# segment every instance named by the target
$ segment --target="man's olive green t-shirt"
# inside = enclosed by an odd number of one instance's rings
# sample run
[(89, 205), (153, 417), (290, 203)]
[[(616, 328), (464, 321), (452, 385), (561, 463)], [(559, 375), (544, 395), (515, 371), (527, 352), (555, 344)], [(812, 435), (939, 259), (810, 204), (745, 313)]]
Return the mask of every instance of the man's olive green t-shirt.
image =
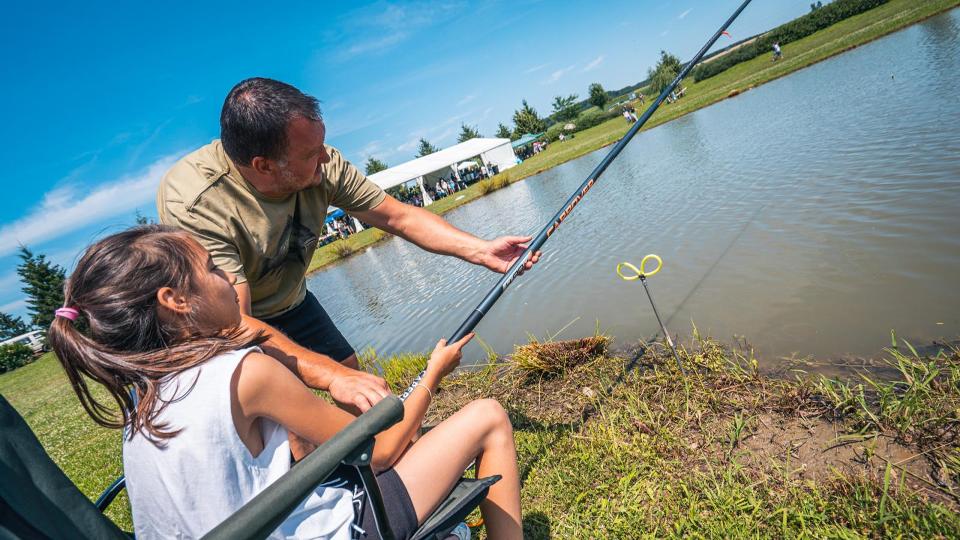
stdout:
[(334, 148), (326, 146), (332, 161), (322, 166), (321, 185), (279, 198), (265, 197), (244, 179), (235, 165), (227, 156), (220, 141), (214, 141), (179, 160), (163, 177), (158, 191), (157, 208), (161, 223), (178, 227), (189, 232), (207, 249), (218, 267), (237, 275), (238, 282), (248, 282), (251, 290), (253, 316), (262, 318), (276, 316), (298, 305), (306, 295), (306, 271), (323, 231), (328, 206), (332, 205), (348, 211), (361, 211), (374, 208), (384, 200), (385, 192), (364, 176)]

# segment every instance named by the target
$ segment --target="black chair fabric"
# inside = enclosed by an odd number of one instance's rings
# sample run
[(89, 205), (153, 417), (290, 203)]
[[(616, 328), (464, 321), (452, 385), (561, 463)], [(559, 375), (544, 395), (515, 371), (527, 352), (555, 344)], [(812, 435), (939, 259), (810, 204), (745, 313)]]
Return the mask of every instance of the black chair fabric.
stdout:
[(0, 394), (0, 539), (43, 538), (87, 538), (129, 540), (125, 533), (99, 512), (49, 457), (26, 423), (4, 397)]
[(411, 540), (444, 540), (449, 534), (485, 498), (491, 486), (502, 478), (498, 475), (479, 479), (473, 479), (465, 478), (461, 479), (447, 498), (429, 518), (425, 521), (414, 535)]

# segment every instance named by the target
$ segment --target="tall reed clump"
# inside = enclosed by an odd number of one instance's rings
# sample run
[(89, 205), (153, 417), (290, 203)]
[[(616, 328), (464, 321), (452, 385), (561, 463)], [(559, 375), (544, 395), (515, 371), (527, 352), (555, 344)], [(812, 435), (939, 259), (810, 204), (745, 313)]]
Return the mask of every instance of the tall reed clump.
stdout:
[(487, 194), (505, 187), (510, 183), (508, 178), (502, 175), (499, 175), (483, 180), (478, 183), (478, 188), (481, 194)]
[(611, 337), (604, 335), (599, 334), (574, 340), (540, 342), (534, 338), (527, 344), (516, 347), (511, 358), (513, 367), (526, 377), (549, 377), (561, 375), (571, 368), (602, 356), (606, 353)]
[(351, 255), (354, 251), (353, 247), (349, 244), (347, 239), (336, 240), (332, 245), (332, 248), (334, 252), (339, 258), (343, 258)]

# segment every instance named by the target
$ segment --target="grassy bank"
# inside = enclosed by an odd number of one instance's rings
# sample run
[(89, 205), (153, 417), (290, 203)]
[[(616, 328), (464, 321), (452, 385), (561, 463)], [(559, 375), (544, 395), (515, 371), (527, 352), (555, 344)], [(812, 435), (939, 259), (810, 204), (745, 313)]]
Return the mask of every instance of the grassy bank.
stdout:
[[(894, 0), (867, 12), (842, 21), (830, 27), (783, 47), (784, 60), (772, 63), (769, 55), (763, 55), (733, 67), (718, 75), (697, 83), (688, 78), (683, 84), (687, 88), (686, 97), (675, 103), (663, 105), (643, 129), (649, 129), (798, 70), (960, 5), (960, 0)], [(574, 139), (550, 145), (547, 150), (506, 171), (495, 177), (496, 184), (503, 185), (518, 181), (594, 151), (619, 140), (629, 128), (622, 118), (616, 118), (578, 133)], [(308, 270), (314, 271), (377, 242), (385, 236), (380, 231), (363, 231), (345, 241), (339, 241), (318, 249)], [(431, 205), (426, 209), (441, 214), (484, 195), (494, 186), (477, 184)]]
[[(760, 374), (750, 353), (695, 336), (680, 353), (691, 374), (684, 378), (659, 347), (618, 355), (608, 351), (609, 338), (597, 335), (579, 341), (522, 346), (513, 355), (447, 381), (438, 394), (429, 420), (438, 421), (472, 399), (494, 397), (504, 404), (513, 420), (523, 482), (524, 525), (529, 538), (741, 537), (944, 538), (960, 536), (958, 505), (960, 470), (960, 355), (954, 350), (926, 359), (903, 345), (885, 360), (893, 377), (885, 382), (868, 375), (848, 381), (812, 376), (773, 378)], [(83, 414), (54, 358), (48, 355), (36, 363), (0, 376), (0, 391), (23, 415), (53, 458), (91, 499), (120, 472), (120, 434), (99, 428)], [(385, 376), (398, 390), (409, 381), (426, 359), (407, 355), (386, 360)], [(131, 521), (125, 499), (113, 506), (111, 517), (128, 529)]]

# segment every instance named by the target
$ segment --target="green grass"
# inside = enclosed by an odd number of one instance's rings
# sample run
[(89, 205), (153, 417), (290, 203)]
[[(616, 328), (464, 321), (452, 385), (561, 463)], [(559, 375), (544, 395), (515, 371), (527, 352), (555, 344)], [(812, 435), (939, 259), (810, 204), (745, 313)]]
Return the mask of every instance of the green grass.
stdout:
[[(474, 398), (495, 397), (507, 408), (513, 422), (523, 485), (524, 525), (528, 538), (954, 538), (960, 536), (960, 517), (955, 490), (960, 479), (957, 429), (960, 419), (960, 356), (955, 350), (925, 359), (906, 346), (891, 350), (887, 361), (896, 375), (888, 380), (864, 372), (859, 379), (840, 380), (806, 376), (791, 381), (761, 375), (752, 354), (697, 335), (679, 350), (690, 376), (681, 377), (667, 352), (659, 345), (628, 357), (613, 356), (602, 347), (585, 347), (582, 340), (518, 347), (525, 359), (521, 370), (511, 358), (490, 361), (476, 371), (463, 371), (442, 385), (427, 421), (438, 421)], [(53, 356), (47, 355), (34, 364), (0, 376), (0, 391), (24, 416), (52, 457), (89, 498), (94, 498), (120, 471), (120, 433), (98, 428), (83, 413)], [(773, 425), (828, 426), (829, 437), (809, 443), (858, 447), (839, 463), (816, 474), (804, 472), (821, 454), (794, 457), (769, 452), (768, 443), (795, 436)], [(425, 364), (426, 356), (410, 354), (380, 360), (369, 350), (361, 356), (367, 366), (376, 365), (397, 391)], [(886, 437), (911, 453), (909, 459), (894, 461), (870, 441)], [(119, 500), (110, 516), (129, 530), (130, 518), (126, 500)], [(903, 464), (923, 462), (931, 482)]]
[[(771, 62), (770, 55), (763, 55), (735, 66), (709, 79), (696, 83), (688, 78), (681, 84), (687, 88), (685, 97), (673, 104), (663, 104), (642, 129), (649, 129), (798, 70), (960, 5), (960, 0), (893, 0), (888, 3), (864, 13), (850, 18), (783, 47), (784, 59), (775, 63)], [(623, 137), (629, 127), (621, 117), (614, 119), (577, 133), (575, 139), (550, 144), (547, 150), (496, 176), (503, 185), (524, 179), (613, 143)], [(349, 250), (337, 250), (338, 241), (317, 250), (307, 272), (312, 272), (375, 243), (384, 237), (373, 231), (363, 231), (347, 240)], [(478, 183), (463, 191), (442, 199), (427, 207), (429, 211), (442, 215), (487, 193)], [(638, 113), (646, 106), (637, 106)]]
[[(33, 363), (0, 376), (0, 392), (22, 415), (52, 458), (89, 499), (95, 500), (122, 472), (121, 435), (118, 431), (98, 427), (84, 412), (61, 367), (52, 353), (48, 353)], [(128, 501), (125, 492), (108, 508), (108, 516), (126, 530), (133, 530)], [(101, 399), (109, 399), (100, 386), (92, 385)]]

